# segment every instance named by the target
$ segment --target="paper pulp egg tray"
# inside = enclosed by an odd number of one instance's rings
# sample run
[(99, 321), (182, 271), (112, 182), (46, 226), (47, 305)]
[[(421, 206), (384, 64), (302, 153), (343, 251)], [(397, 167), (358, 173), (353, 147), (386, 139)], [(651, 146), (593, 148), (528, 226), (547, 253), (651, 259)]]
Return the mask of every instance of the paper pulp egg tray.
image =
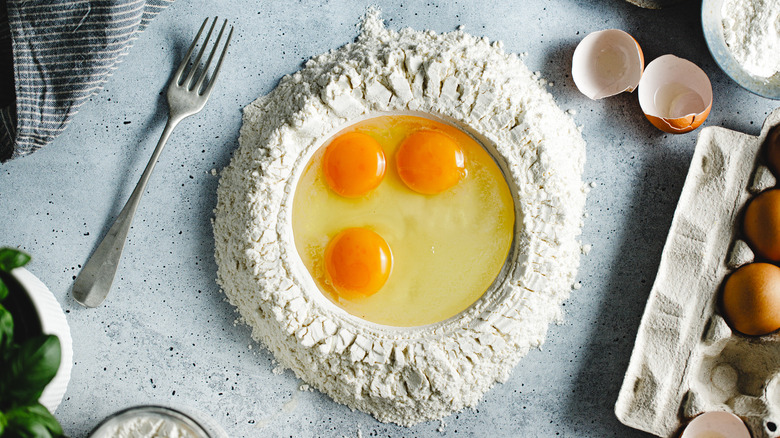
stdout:
[(718, 127), (706, 127), (700, 132), (690, 167), (663, 251), (658, 271), (641, 322), (630, 361), (615, 407), (616, 416), (623, 424), (663, 437), (675, 437), (690, 419), (703, 412), (724, 411), (737, 415), (745, 422), (754, 438), (780, 437), (780, 337), (778, 333), (757, 337), (750, 337), (734, 332), (722, 317), (718, 304), (722, 283), (729, 273), (754, 259), (752, 252), (740, 237), (741, 218), (745, 205), (753, 196), (777, 185), (776, 178), (763, 163), (761, 150), (770, 129), (780, 124), (780, 109), (776, 109), (766, 120), (758, 137)]

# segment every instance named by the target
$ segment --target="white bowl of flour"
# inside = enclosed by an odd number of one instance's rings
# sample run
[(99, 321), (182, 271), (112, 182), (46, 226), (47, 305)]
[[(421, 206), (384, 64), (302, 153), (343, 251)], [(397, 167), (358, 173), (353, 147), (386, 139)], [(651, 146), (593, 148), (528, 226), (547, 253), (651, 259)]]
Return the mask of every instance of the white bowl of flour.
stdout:
[(772, 99), (780, 99), (780, 38), (780, 0), (704, 0), (702, 4), (702, 23), (704, 35), (709, 49), (713, 57), (722, 70), (742, 87), (758, 95)]

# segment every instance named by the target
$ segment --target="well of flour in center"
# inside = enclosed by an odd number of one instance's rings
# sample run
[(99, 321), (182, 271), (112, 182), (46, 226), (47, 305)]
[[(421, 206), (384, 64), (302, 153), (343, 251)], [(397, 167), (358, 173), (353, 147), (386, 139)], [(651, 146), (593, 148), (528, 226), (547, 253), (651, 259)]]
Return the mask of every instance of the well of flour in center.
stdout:
[[(481, 297), (501, 272), (512, 245), (515, 223), (515, 210), (512, 195), (502, 172), (489, 153), (468, 134), (453, 126), (428, 118), (405, 115), (390, 115), (367, 119), (349, 126), (326, 140), (311, 158), (297, 184), (293, 204), (292, 219), (294, 239), (299, 256), (321, 293), (336, 305), (357, 317), (379, 324), (403, 327), (426, 325), (447, 319), (465, 310)], [(335, 145), (347, 142), (358, 150), (345, 149), (346, 158), (339, 160)], [(367, 153), (360, 142), (365, 142), (382, 151)], [(356, 155), (366, 156), (363, 163)], [(342, 286), (351, 281), (354, 287)]]

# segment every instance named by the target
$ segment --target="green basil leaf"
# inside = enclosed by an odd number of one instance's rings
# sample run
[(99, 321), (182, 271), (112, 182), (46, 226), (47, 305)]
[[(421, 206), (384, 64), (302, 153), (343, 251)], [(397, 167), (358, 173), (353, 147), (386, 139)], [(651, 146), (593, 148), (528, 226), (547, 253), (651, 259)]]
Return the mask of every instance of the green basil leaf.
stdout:
[(54, 416), (43, 406), (39, 402), (31, 405), (18, 407), (6, 413), (7, 422), (6, 431), (13, 436), (18, 436), (22, 438), (55, 437), (61, 436), (63, 433), (61, 426)]
[(5, 372), (0, 373), (0, 411), (5, 411), (16, 404), (16, 400), (9, 395), (7, 389), (11, 383), (15, 378), (10, 371), (10, 358), (14, 356), (19, 347), (16, 343), (11, 343), (9, 347), (5, 350), (0, 358), (0, 369), (4, 370)]
[(61, 345), (59, 339), (54, 335), (42, 335), (25, 340), (9, 359), (10, 380), (6, 382), (4, 395), (20, 403), (32, 403), (37, 401), (46, 385), (53, 379), (59, 367), (61, 359)]
[(8, 422), (6, 416), (2, 413), (4, 412), (0, 411), (0, 436), (3, 436), (5, 430)]
[(4, 300), (8, 295), (9, 294), (9, 290), (7, 286), (3, 281), (4, 280), (0, 279), (0, 301)]
[(55, 436), (50, 433), (43, 425), (33, 422), (36, 420), (29, 418), (17, 418), (14, 422), (10, 423), (7, 428), (7, 435), (18, 438), (54, 438)]
[(7, 272), (12, 270), (12, 269), (26, 265), (31, 259), (31, 255), (13, 248), (0, 248), (0, 269)]
[(7, 350), (9, 348), (13, 338), (13, 332), (14, 328), (13, 319), (11, 313), (0, 304), (0, 360), (4, 357)]

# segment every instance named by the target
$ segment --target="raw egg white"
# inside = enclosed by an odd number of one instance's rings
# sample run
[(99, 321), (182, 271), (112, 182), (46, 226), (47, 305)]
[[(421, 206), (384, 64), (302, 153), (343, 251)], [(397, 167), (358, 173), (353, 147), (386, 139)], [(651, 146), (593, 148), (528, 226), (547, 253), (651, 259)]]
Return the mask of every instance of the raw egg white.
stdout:
[(752, 263), (742, 267), (730, 275), (724, 285), (721, 304), (724, 316), (732, 328), (744, 334), (752, 336), (759, 336), (768, 334), (780, 329), (780, 268), (772, 264), (764, 263)]
[[(473, 304), (488, 289), (503, 267), (513, 241), (515, 218), (514, 202), (507, 183), (499, 167), (486, 150), (466, 133), (450, 125), (426, 118), (400, 115), (378, 117), (359, 122), (334, 135), (312, 157), (297, 184), (293, 202), (292, 222), (295, 244), (302, 261), (324, 296), (349, 313), (369, 321), (392, 326), (416, 326), (430, 324), (455, 316)], [(349, 153), (343, 162), (359, 161), (358, 165), (333, 166), (337, 144), (354, 144), (357, 151), (369, 150), (358, 161)], [(380, 155), (372, 144), (379, 144), (386, 162), (386, 170), (380, 178)], [(359, 189), (345, 191), (346, 186)]]

